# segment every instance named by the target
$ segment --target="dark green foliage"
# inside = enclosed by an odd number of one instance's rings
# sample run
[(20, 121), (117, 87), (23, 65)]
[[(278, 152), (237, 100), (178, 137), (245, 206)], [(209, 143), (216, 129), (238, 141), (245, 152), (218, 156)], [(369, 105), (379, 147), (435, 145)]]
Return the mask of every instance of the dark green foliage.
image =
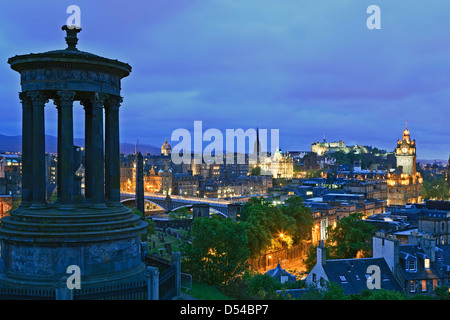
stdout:
[[(244, 223), (247, 231), (248, 243), (252, 258), (265, 252), (278, 242), (279, 247), (297, 244), (301, 239), (309, 239), (313, 222), (313, 218), (309, 209), (304, 206), (300, 197), (292, 197), (286, 201), (285, 205), (281, 206), (277, 206), (261, 198), (252, 198), (244, 205), (240, 215), (240, 221)], [(286, 237), (280, 237), (281, 233)], [(286, 241), (292, 238), (292, 242)]]
[(447, 182), (443, 176), (432, 176), (428, 174), (424, 174), (424, 181), (422, 187), (422, 196), (424, 200), (449, 200), (449, 190)]
[(258, 165), (257, 167), (252, 168), (251, 173), (251, 175), (256, 176), (260, 176), (261, 174), (261, 169)]
[(301, 197), (291, 197), (285, 201), (285, 205), (280, 207), (282, 213), (290, 217), (294, 218), (296, 225), (296, 229), (293, 235), (295, 244), (301, 240), (309, 240), (311, 237), (311, 230), (314, 224), (314, 219), (311, 213), (311, 210), (303, 205), (303, 201)]
[(184, 207), (177, 209), (169, 213), (169, 219), (173, 220), (182, 219), (188, 219), (192, 218), (192, 213), (187, 207)]
[(187, 273), (191, 273), (197, 281), (216, 285), (225, 284), (247, 268), (246, 262), (250, 253), (247, 246), (247, 234), (243, 225), (228, 219), (222, 219), (214, 216), (210, 218), (198, 218), (194, 220), (191, 231), (192, 239), (192, 243), (186, 244), (183, 248), (185, 257), (184, 265)]
[(360, 213), (354, 213), (338, 221), (335, 228), (329, 227), (328, 232), (328, 238), (326, 241), (326, 246), (328, 249), (327, 253), (330, 259), (341, 259), (356, 258), (358, 253), (362, 254), (363, 257), (367, 257), (371, 256), (371, 240), (376, 230), (374, 226), (362, 220), (363, 215)]

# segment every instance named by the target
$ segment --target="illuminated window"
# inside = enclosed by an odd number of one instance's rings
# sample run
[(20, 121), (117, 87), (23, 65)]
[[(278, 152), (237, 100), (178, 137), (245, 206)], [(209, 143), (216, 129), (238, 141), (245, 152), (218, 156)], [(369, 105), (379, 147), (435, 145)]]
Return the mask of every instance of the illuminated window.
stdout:
[(438, 285), (438, 279), (433, 279), (432, 285), (433, 289), (434, 290)]
[(425, 269), (429, 269), (430, 267), (430, 259), (426, 258), (424, 260), (424, 267)]
[(426, 281), (427, 282), (426, 280), (422, 280), (421, 282), (422, 292), (425, 292), (427, 289), (427, 285)]

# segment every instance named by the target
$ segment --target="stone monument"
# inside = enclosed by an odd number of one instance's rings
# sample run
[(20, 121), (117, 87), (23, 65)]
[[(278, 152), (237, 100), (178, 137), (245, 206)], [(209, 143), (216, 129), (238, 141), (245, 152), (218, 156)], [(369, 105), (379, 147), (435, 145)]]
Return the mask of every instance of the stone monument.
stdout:
[[(1, 220), (0, 235), (0, 286), (25, 286), (29, 288), (51, 288), (67, 275), (67, 267), (74, 264), (81, 269), (81, 287), (107, 283), (130, 281), (143, 275), (145, 265), (141, 260), (140, 235), (148, 225), (120, 203), (119, 109), (122, 99), (120, 95), (121, 79), (131, 74), (131, 66), (125, 63), (78, 50), (76, 46), (81, 28), (62, 26), (66, 34), (67, 49), (35, 54), (17, 55), (7, 60), (11, 67), (20, 74), (21, 88), (20, 97), (23, 115), (22, 147), (23, 193), (20, 207)], [(53, 100), (58, 114), (57, 200), (49, 203), (46, 197), (45, 162), (45, 127), (44, 110), (49, 100)], [(84, 107), (85, 126), (85, 197), (81, 196), (77, 190), (77, 171), (79, 163), (73, 141), (73, 107), (76, 100)]]

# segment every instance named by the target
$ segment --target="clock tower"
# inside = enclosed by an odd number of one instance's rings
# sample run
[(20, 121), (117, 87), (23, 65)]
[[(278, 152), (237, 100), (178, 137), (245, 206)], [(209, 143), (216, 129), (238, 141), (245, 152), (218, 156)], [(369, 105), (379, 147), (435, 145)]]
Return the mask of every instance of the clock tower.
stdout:
[(398, 140), (397, 145), (395, 152), (397, 164), (397, 168), (402, 167), (402, 173), (407, 174), (413, 177), (416, 175), (416, 147), (415, 140), (410, 140), (410, 133), (406, 126), (403, 132), (403, 140)]

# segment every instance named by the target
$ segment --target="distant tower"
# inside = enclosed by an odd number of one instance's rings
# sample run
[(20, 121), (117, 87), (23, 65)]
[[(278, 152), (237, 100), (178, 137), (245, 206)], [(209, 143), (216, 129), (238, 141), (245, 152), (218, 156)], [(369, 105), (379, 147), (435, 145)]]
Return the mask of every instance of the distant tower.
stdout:
[(171, 147), (168, 143), (166, 138), (165, 141), (163, 145), (161, 147), (161, 155), (163, 155), (167, 156), (171, 154)]
[(447, 186), (450, 191), (450, 155), (449, 158), (448, 162), (446, 175), (447, 185)]
[(255, 140), (254, 148), (253, 152), (256, 153), (256, 166), (258, 166), (260, 165), (261, 147), (260, 141), (259, 138), (259, 130), (257, 126), (256, 133), (256, 142)]
[(416, 172), (416, 147), (415, 140), (411, 140), (410, 135), (407, 125), (403, 132), (403, 136), (402, 140), (398, 140), (396, 149), (395, 154), (397, 163), (397, 167), (401, 167), (403, 168), (402, 172), (411, 176), (415, 176)]

